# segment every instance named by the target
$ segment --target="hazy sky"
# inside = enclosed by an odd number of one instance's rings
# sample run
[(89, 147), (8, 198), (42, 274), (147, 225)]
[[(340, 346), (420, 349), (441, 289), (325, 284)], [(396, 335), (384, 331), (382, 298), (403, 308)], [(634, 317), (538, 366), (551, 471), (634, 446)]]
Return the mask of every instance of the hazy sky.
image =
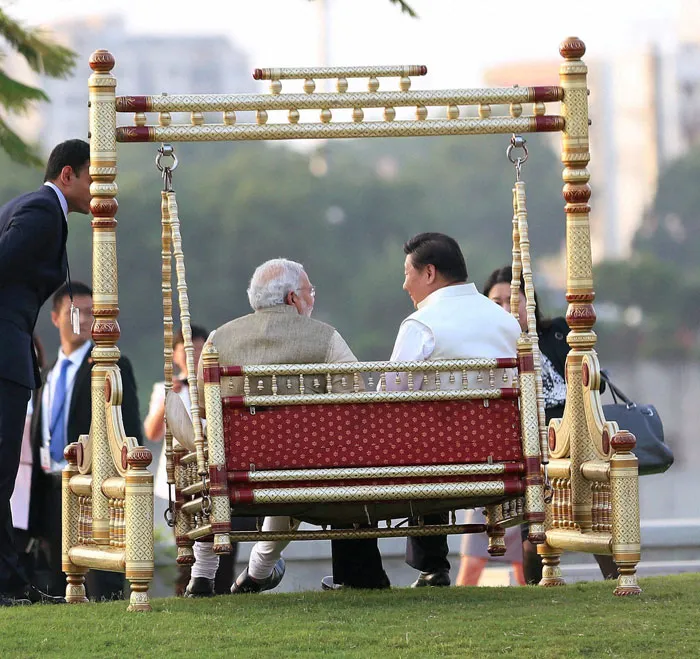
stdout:
[[(373, 64), (428, 64), (430, 74), (419, 86), (466, 86), (480, 84), (480, 70), (494, 62), (558, 57), (557, 46), (566, 35), (577, 35), (588, 44), (588, 58), (620, 51), (653, 38), (668, 41), (674, 31), (683, 0), (583, 0), (579, 3), (556, 0), (519, 1), (515, 0), (409, 0), (421, 17), (416, 20), (401, 14), (388, 0), (326, 0), (329, 8), (329, 63), (334, 65)], [(319, 7), (308, 0), (198, 0), (194, 2), (153, 0), (0, 0), (0, 4), (14, 17), (33, 24), (98, 13), (124, 15), (129, 30), (140, 33), (227, 34), (248, 53), (251, 67), (297, 66), (317, 64), (319, 56)]]

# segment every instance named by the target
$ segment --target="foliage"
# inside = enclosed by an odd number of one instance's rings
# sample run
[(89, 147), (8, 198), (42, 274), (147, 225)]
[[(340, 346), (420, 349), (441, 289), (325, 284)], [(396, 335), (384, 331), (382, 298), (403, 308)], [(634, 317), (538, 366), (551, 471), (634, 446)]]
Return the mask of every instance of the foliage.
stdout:
[(620, 319), (601, 326), (602, 344), (622, 356), (631, 357), (639, 356), (680, 359), (700, 355), (698, 336), (700, 332), (700, 264), (696, 256), (700, 251), (700, 189), (697, 184), (700, 174), (700, 156), (692, 150), (689, 155), (671, 163), (661, 175), (653, 204), (644, 217), (634, 240), (632, 258), (626, 261), (603, 263), (596, 270), (596, 287), (604, 293), (598, 297), (598, 303), (611, 304), (619, 313)]
[(588, 656), (643, 657), (691, 657), (700, 655), (700, 633), (688, 614), (700, 608), (700, 574), (641, 579), (642, 596), (616, 599), (611, 582), (584, 583), (555, 589), (531, 587), (505, 588), (394, 589), (383, 591), (308, 592), (216, 597), (208, 600), (163, 599), (153, 601), (153, 612), (140, 615), (126, 612), (126, 602), (51, 607), (39, 606), (6, 609), (0, 617), (0, 654), (4, 657), (160, 657), (164, 656), (257, 657), (484, 657), (501, 655), (555, 659)]
[[(471, 279), (479, 285), (492, 269), (510, 261), (513, 171), (504, 154), (507, 138), (486, 136), (479, 138), (432, 138), (338, 142), (327, 147), (328, 175), (318, 178), (309, 173), (309, 155), (280, 145), (268, 146), (258, 143), (175, 145), (181, 163), (173, 177), (179, 208), (193, 321), (212, 329), (230, 319), (249, 312), (245, 288), (254, 268), (266, 259), (283, 256), (303, 262), (318, 290), (314, 316), (337, 327), (360, 359), (388, 358), (400, 321), (411, 312), (410, 300), (403, 290), (403, 242), (419, 231), (438, 230), (456, 236), (465, 251)], [(119, 205), (117, 234), (121, 330), (120, 349), (133, 361), (144, 407), (152, 381), (162, 378), (162, 314), (160, 277), (160, 180), (153, 164), (155, 145), (125, 145), (119, 147)], [(530, 160), (523, 173), (527, 179), (533, 253), (537, 258), (558, 251), (565, 237), (559, 163), (547, 144), (533, 136)], [(71, 216), (68, 248), (72, 275), (75, 280), (91, 281), (91, 232), (87, 218), (75, 214)], [(6, 200), (39, 184), (29, 169), (14, 168), (0, 158), (6, 178), (0, 180), (0, 199)], [(45, 310), (36, 329), (51, 354), (57, 345), (55, 331)]]
[[(37, 29), (25, 27), (8, 16), (4, 10), (0, 7), (0, 37), (9, 48), (23, 57), (33, 72), (55, 78), (66, 78), (72, 71), (77, 55), (65, 47), (54, 43)], [(41, 89), (24, 84), (12, 78), (0, 67), (0, 107), (9, 113), (21, 114), (26, 113), (34, 102), (50, 100)], [(23, 141), (1, 117), (0, 119), (0, 148), (9, 154), (14, 161), (24, 164), (40, 166), (42, 161), (35, 149)], [(0, 48), (0, 64), (6, 57), (6, 53)]]
[(402, 13), (405, 13), (414, 18), (418, 18), (418, 15), (408, 3), (404, 0), (388, 0), (393, 4), (398, 5)]

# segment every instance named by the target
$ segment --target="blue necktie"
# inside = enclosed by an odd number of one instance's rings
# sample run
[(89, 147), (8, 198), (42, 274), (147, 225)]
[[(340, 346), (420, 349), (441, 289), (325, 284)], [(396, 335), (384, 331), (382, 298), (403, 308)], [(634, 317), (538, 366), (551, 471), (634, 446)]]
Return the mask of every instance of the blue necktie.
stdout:
[(51, 416), (49, 432), (50, 436), (50, 454), (53, 461), (59, 463), (64, 460), (64, 456), (63, 452), (66, 445), (66, 398), (67, 370), (72, 363), (69, 359), (65, 359), (61, 364), (60, 372), (56, 384), (51, 411)]

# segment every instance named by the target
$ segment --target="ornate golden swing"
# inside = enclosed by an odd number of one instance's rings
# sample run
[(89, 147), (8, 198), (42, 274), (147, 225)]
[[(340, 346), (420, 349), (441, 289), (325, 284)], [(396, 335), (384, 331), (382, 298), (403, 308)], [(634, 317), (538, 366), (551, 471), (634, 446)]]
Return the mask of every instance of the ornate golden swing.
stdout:
[[(563, 585), (559, 561), (563, 550), (612, 555), (620, 570), (615, 595), (639, 594), (636, 573), (640, 550), (637, 462), (633, 435), (604, 420), (600, 398), (600, 372), (596, 355), (589, 222), (587, 69), (582, 60), (585, 44), (573, 36), (561, 44), (560, 86), (411, 91), (411, 77), (427, 73), (423, 66), (342, 68), (255, 69), (254, 79), (270, 81), (270, 94), (115, 96), (114, 56), (100, 49), (90, 57), (90, 116), (93, 234), (94, 341), (92, 383), (93, 414), (91, 432), (66, 448), (68, 464), (63, 473), (63, 561), (69, 602), (85, 601), (84, 574), (91, 568), (125, 572), (131, 586), (130, 610), (150, 610), (148, 588), (154, 572), (151, 453), (124, 434), (121, 417), (116, 249), (116, 142), (154, 142), (423, 136), (514, 133), (509, 155), (518, 173), (513, 193), (513, 309), (517, 311), (521, 271), (524, 277), (529, 331), (519, 338), (517, 358), (422, 362), (254, 365), (222, 364), (212, 344), (203, 353), (204, 392), (197, 389), (177, 203), (170, 183), (176, 163), (171, 146), (162, 146), (157, 160), (165, 181), (162, 197), (162, 255), (166, 388), (172, 380), (172, 259), (175, 255), (180, 313), (190, 376), (192, 430), (175, 448), (170, 430), (165, 437), (168, 481), (176, 487), (169, 515), (175, 526), (179, 563), (192, 563), (194, 540), (213, 536), (216, 553), (228, 553), (233, 540), (349, 538), (488, 532), (490, 553), (503, 554), (505, 527), (525, 522), (544, 562), (542, 586)], [(514, 134), (561, 131), (567, 241), (568, 356), (566, 370), (568, 393), (564, 415), (545, 428), (524, 186), (519, 176), (524, 140)], [(287, 515), (322, 526), (322, 530), (231, 532), (230, 514), (254, 516)], [(422, 524), (424, 514), (485, 505), (487, 524)], [(385, 382), (395, 372), (408, 373), (409, 391), (390, 391)], [(315, 79), (337, 78), (337, 93), (315, 93)], [(282, 80), (304, 79), (304, 94), (282, 94)], [(368, 78), (368, 92), (348, 92), (348, 78)], [(379, 78), (399, 77), (399, 91), (379, 91)], [(412, 387), (415, 372), (434, 380), (430, 391)], [(287, 110), (288, 123), (268, 123), (268, 110)], [(397, 119), (396, 107), (416, 107), (415, 120)], [(135, 113), (132, 126), (116, 127), (116, 113)], [(320, 110), (320, 122), (302, 122), (299, 110)], [(256, 123), (237, 123), (236, 111), (256, 111)], [(171, 112), (191, 112), (191, 124), (172, 124)], [(352, 122), (333, 122), (334, 109), (352, 110)], [(364, 109), (384, 108), (383, 120), (365, 121)], [(199, 400), (203, 393), (207, 422), (206, 437), (199, 416)], [(418, 519), (416, 526), (391, 526), (398, 516)], [(348, 387), (341, 393), (332, 391), (333, 377), (345, 378)], [(204, 112), (222, 112), (222, 123), (206, 124)], [(429, 118), (428, 107), (447, 107), (446, 117)], [(509, 105), (509, 116), (493, 116), (491, 105)], [(462, 117), (461, 106), (478, 106), (478, 117)], [(547, 103), (561, 103), (561, 115), (546, 115)], [(387, 520), (387, 527), (359, 528), (361, 523)], [(352, 528), (328, 530), (328, 523), (347, 521)], [(533, 115), (523, 114), (523, 103), (533, 103)], [(158, 113), (158, 124), (148, 124), (148, 113)]]

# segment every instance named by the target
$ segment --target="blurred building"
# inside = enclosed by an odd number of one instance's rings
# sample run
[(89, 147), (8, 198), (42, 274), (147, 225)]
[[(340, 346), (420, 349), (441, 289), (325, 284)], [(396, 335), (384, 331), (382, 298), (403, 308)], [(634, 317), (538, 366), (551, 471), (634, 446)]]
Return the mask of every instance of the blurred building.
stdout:
[[(677, 57), (661, 53), (652, 46), (635, 52), (628, 52), (604, 61), (586, 58), (589, 71), (589, 116), (592, 121), (590, 132), (591, 163), (589, 167), (592, 191), (591, 234), (594, 260), (625, 258), (629, 255), (633, 239), (644, 212), (652, 202), (660, 172), (664, 165), (681, 154), (684, 148), (679, 108), (679, 87), (676, 70)], [(485, 85), (494, 86), (558, 84), (559, 60), (542, 62), (522, 62), (491, 68), (484, 73)], [(559, 154), (559, 135), (551, 135), (553, 149)]]
[[(70, 137), (86, 137), (88, 122), (88, 93), (87, 80), (91, 72), (88, 66), (89, 55), (95, 50), (101, 48), (107, 49), (115, 56), (116, 64), (113, 72), (117, 79), (117, 94), (202, 93), (246, 93), (254, 90), (251, 71), (244, 53), (223, 36), (205, 36), (134, 34), (127, 32), (123, 18), (112, 16), (98, 16), (48, 25), (56, 40), (78, 52), (78, 64), (72, 77), (66, 80), (43, 78), (40, 83), (51, 99), (51, 104), (39, 106), (38, 138), (45, 148)], [(130, 121), (131, 117), (125, 116), (124, 121)]]

